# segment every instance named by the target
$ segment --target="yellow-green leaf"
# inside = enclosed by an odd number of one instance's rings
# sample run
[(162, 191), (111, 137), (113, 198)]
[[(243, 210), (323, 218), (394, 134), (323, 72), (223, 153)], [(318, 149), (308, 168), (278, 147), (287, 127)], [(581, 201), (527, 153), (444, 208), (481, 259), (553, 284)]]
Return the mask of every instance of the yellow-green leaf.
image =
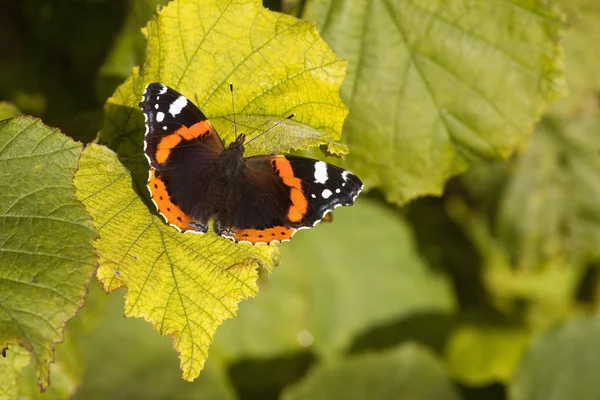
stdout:
[(89, 218), (80, 202), (76, 198), (72, 180), (81, 150), (81, 144), (75, 142), (54, 129), (45, 126), (40, 120), (29, 117), (17, 117), (0, 122), (0, 350), (8, 343), (20, 345), (31, 352), (31, 358), (36, 368), (41, 389), (47, 388), (49, 377), (49, 366), (54, 356), (54, 343), (62, 341), (65, 322), (74, 316), (82, 305), (89, 281), (95, 267), (92, 243), (93, 230)]
[(0, 101), (0, 120), (8, 119), (20, 114), (20, 112), (16, 106), (11, 103), (2, 101)]
[(390, 1), (315, 0), (311, 2), (306, 16), (317, 21), (323, 36), (336, 52), (349, 60), (348, 76), (342, 87), (342, 98), (351, 110), (344, 127), (344, 137), (351, 150), (346, 162), (368, 185), (381, 187), (389, 201), (403, 203), (417, 196), (441, 193), (445, 181), (475, 161), (505, 158), (526, 142), (543, 110), (563, 89), (562, 51), (558, 41), (562, 30), (562, 20), (551, 3), (543, 0), (520, 0)]
[[(335, 55), (318, 35), (314, 24), (264, 9), (259, 0), (245, 0), (225, 3), (218, 0), (175, 0), (162, 9), (145, 29), (148, 40), (145, 62), (140, 72), (136, 68), (131, 76), (108, 101), (106, 108), (106, 122), (99, 139), (125, 159), (137, 182), (145, 179), (147, 164), (142, 156), (129, 161), (132, 155), (141, 156), (144, 130), (143, 117), (137, 107), (146, 84), (157, 80), (177, 90), (194, 102), (212, 121), (225, 142), (232, 140), (233, 134), (230, 82), (234, 84), (238, 131), (252, 136), (277, 124), (282, 124), (247, 146), (247, 154), (284, 152), (334, 142), (340, 139), (342, 126), (347, 110), (340, 99), (338, 91), (345, 74), (346, 63)], [(296, 114), (292, 121), (284, 119), (292, 113)], [(336, 144), (334, 149), (338, 154), (343, 148)]]
[(28, 352), (22, 347), (13, 345), (3, 350), (3, 354), (0, 354), (0, 400), (10, 400), (17, 399), (18, 395), (19, 381), (22, 369), (29, 364), (30, 356)]
[(199, 375), (206, 359), (206, 354), (217, 326), (235, 314), (238, 302), (256, 293), (257, 264), (269, 269), (277, 262), (278, 253), (276, 246), (259, 246), (239, 245), (215, 235), (182, 234), (165, 224), (159, 216), (150, 213), (148, 207), (133, 189), (130, 174), (120, 163), (114, 153), (104, 146), (92, 145), (84, 150), (75, 180), (77, 194), (92, 216), (100, 237), (94, 244), (99, 257), (98, 278), (108, 292), (122, 286), (127, 288), (125, 316), (142, 317), (151, 322), (159, 333), (171, 336), (180, 355), (180, 363), (184, 379), (193, 380)]
[(459, 380), (471, 386), (480, 386), (500, 382), (508, 382), (512, 376), (528, 344), (530, 336), (525, 328), (516, 326), (515, 327), (466, 325), (458, 328), (451, 337), (447, 346), (446, 355), (451, 374)]

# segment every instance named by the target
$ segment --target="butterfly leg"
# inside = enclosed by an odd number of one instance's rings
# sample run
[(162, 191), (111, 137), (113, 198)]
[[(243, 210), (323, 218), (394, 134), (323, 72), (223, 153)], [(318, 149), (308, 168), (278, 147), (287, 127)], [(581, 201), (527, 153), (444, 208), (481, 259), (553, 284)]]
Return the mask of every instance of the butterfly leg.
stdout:
[(200, 233), (205, 234), (208, 230), (208, 224), (201, 224), (194, 222), (190, 222), (188, 225), (191, 229)]

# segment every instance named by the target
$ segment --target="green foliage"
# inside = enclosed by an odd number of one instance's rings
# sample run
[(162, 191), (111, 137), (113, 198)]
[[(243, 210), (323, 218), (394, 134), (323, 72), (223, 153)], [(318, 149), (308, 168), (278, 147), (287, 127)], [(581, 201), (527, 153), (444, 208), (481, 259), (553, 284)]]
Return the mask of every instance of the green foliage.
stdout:
[(540, 335), (534, 340), (519, 369), (510, 388), (510, 397), (514, 400), (528, 400), (556, 398), (589, 400), (598, 398), (600, 391), (600, 383), (597, 378), (599, 345), (597, 340), (600, 335), (600, 317), (596, 316), (576, 317), (562, 326)]
[(95, 266), (92, 248), (93, 229), (82, 205), (77, 201), (72, 180), (82, 146), (57, 131), (42, 124), (39, 120), (29, 117), (14, 117), (0, 122), (0, 290), (2, 302), (0, 309), (0, 349), (10, 345), (11, 357), (1, 363), (12, 363), (14, 368), (24, 365), (22, 352), (14, 347), (20, 346), (28, 350), (37, 369), (40, 386), (44, 390), (49, 384), (49, 365), (53, 358), (54, 344), (63, 340), (64, 325), (82, 306), (88, 283)]
[(282, 399), (289, 400), (316, 399), (363, 399), (367, 398), (382, 399), (395, 399), (399, 398), (427, 400), (458, 400), (459, 396), (445, 373), (443, 366), (430, 352), (418, 345), (412, 344), (408, 344), (381, 354), (366, 354), (316, 368), (305, 380), (285, 393)]
[[(294, 246), (282, 248), (282, 263), (258, 297), (242, 304), (238, 318), (228, 322), (220, 329), (215, 341), (215, 350), (230, 359), (274, 357), (278, 354), (302, 351), (306, 346), (323, 358), (339, 356), (351, 345), (353, 337), (370, 327), (414, 315), (430, 313), (448, 314), (453, 311), (455, 302), (446, 279), (430, 270), (414, 251), (414, 241), (406, 224), (397, 213), (369, 200), (359, 201), (353, 207), (336, 210), (334, 223), (320, 225), (310, 232), (300, 232), (294, 238)], [(373, 239), (385, 252), (374, 253), (369, 251)], [(344, 241), (329, 241), (333, 237), (343, 237)], [(388, 307), (377, 307), (385, 303)], [(245, 332), (242, 338), (238, 332)]]
[[(66, 3), (25, 0), (9, 4), (0, 15), (0, 43), (4, 44), (0, 70), (0, 236), (0, 399), (275, 398), (596, 399), (600, 394), (596, 380), (600, 249), (600, 132), (598, 52), (600, 9), (596, 0), (399, 1), (367, 2), (346, 1), (269, 2), (269, 7), (292, 11), (306, 20), (264, 9), (258, 0), (223, 2), (215, 0), (88, 0)], [(214, 235), (182, 235), (164, 223), (149, 200), (146, 185), (148, 166), (142, 153), (144, 124), (137, 105), (145, 85), (153, 80), (169, 84), (193, 100), (211, 119), (226, 143), (234, 138), (229, 83), (234, 83), (237, 129), (250, 137), (279, 124), (247, 147), (247, 155), (307, 150), (315, 157), (349, 167), (365, 181), (367, 190), (353, 207), (335, 210), (333, 221), (302, 232), (282, 247), (237, 245)], [(55, 130), (24, 114), (38, 115)]]
[(346, 0), (312, 1), (305, 17), (318, 21), (323, 36), (336, 52), (349, 60), (348, 75), (341, 90), (343, 101), (352, 109), (344, 127), (346, 142), (353, 150), (345, 162), (372, 187), (380, 187), (389, 201), (401, 204), (424, 194), (440, 194), (447, 179), (477, 161), (505, 158), (527, 141), (533, 126), (550, 101), (563, 91), (563, 82), (561, 49), (556, 39), (562, 29), (562, 22), (555, 8), (543, 1), (494, 1), (474, 2), (467, 0), (416, 2), (405, 1), (361, 2)]
[(263, 246), (239, 246), (228, 240), (211, 235), (183, 235), (168, 226), (157, 216), (150, 214), (147, 207), (133, 190), (130, 176), (112, 151), (103, 146), (89, 145), (83, 153), (75, 180), (78, 196), (94, 220), (94, 224), (101, 237), (94, 242), (99, 264), (97, 278), (108, 292), (121, 287), (127, 288), (125, 315), (145, 318), (150, 321), (158, 332), (173, 337), (175, 349), (179, 350), (184, 379), (193, 380), (198, 376), (204, 364), (209, 346), (217, 326), (225, 319), (234, 316), (239, 301), (256, 293), (256, 265), (272, 270), (277, 256), (276, 248)]

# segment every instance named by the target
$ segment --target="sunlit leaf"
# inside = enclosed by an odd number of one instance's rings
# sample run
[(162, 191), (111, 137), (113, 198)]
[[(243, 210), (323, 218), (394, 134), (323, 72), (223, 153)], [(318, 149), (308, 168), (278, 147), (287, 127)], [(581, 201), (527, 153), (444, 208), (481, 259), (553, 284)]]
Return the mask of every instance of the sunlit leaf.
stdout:
[(30, 360), (30, 354), (23, 348), (19, 346), (10, 346), (10, 348), (5, 348), (0, 356), (0, 399), (17, 399), (18, 393), (19, 380), (22, 372), (22, 369), (28, 365)]
[[(141, 71), (136, 70), (108, 101), (106, 108), (106, 124), (99, 138), (124, 158), (136, 180), (145, 178), (147, 165), (143, 156), (129, 162), (131, 155), (141, 155), (144, 129), (142, 113), (137, 109), (145, 84), (158, 81), (176, 89), (200, 107), (213, 122), (225, 143), (233, 140), (233, 126), (230, 82), (234, 85), (238, 130), (251, 136), (281, 123), (247, 147), (247, 155), (281, 152), (334, 142), (340, 139), (342, 126), (347, 110), (339, 97), (338, 91), (345, 74), (346, 63), (335, 55), (320, 37), (313, 24), (264, 9), (259, 0), (248, 0), (224, 3), (216, 0), (175, 0), (167, 5), (145, 28), (148, 41), (146, 60)], [(291, 120), (284, 119), (293, 113), (297, 115)], [(339, 153), (339, 144), (334, 150)]]
[(94, 243), (99, 259), (98, 278), (108, 292), (120, 287), (127, 288), (125, 316), (142, 317), (151, 322), (159, 333), (171, 336), (180, 355), (180, 363), (184, 379), (193, 380), (198, 376), (206, 359), (206, 354), (216, 328), (226, 319), (234, 316), (239, 301), (256, 293), (257, 264), (271, 270), (278, 258), (276, 246), (259, 246), (239, 245), (218, 236), (182, 234), (166, 224), (157, 216), (150, 213), (147, 206), (132, 188), (131, 177), (112, 151), (103, 146), (91, 145), (84, 150), (75, 179), (77, 194), (94, 220), (94, 224), (100, 236)]
[(320, 32), (336, 53), (349, 60), (348, 75), (342, 87), (342, 98), (352, 111), (344, 126), (344, 138), (351, 151), (346, 162), (368, 185), (380, 187), (391, 202), (403, 203), (417, 196), (441, 193), (444, 183), (450, 176), (462, 171), (473, 162), (505, 158), (526, 142), (543, 110), (563, 89), (562, 52), (558, 41), (563, 27), (559, 14), (550, 3), (536, 0), (454, 1), (378, 1), (318, 0), (310, 2), (306, 17), (318, 21)]

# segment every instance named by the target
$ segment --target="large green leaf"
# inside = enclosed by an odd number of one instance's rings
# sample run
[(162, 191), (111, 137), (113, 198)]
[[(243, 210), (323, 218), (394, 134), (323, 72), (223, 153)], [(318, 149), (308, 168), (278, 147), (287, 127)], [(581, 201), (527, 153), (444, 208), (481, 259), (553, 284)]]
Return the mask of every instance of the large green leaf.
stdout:
[(82, 146), (55, 130), (44, 125), (39, 120), (28, 117), (17, 117), (0, 122), (0, 349), (8, 344), (21, 346), (30, 351), (37, 370), (39, 383), (42, 389), (47, 388), (49, 376), (49, 365), (53, 358), (54, 344), (63, 340), (64, 325), (82, 306), (88, 283), (95, 267), (92, 243), (93, 230), (87, 214), (75, 197), (75, 189), (72, 182)]
[(277, 269), (258, 297), (242, 304), (238, 317), (221, 327), (216, 338), (215, 348), (229, 358), (256, 357), (273, 357), (279, 354), (303, 350), (309, 346), (323, 356), (335, 355), (346, 349), (357, 334), (377, 325), (423, 313), (448, 313), (453, 310), (454, 300), (449, 284), (443, 277), (430, 270), (415, 252), (412, 235), (401, 217), (396, 213), (373, 201), (359, 199), (353, 207), (336, 210), (333, 223), (322, 223), (310, 232), (300, 232), (294, 238), (294, 242), (282, 247), (283, 265)]
[(271, 270), (277, 261), (278, 254), (276, 246), (259, 246), (239, 245), (215, 235), (198, 235), (182, 234), (165, 224), (160, 217), (152, 214), (133, 189), (130, 173), (118, 162), (116, 154), (103, 146), (91, 145), (83, 151), (75, 182), (78, 197), (85, 205), (100, 236), (94, 243), (99, 259), (98, 278), (108, 292), (120, 287), (127, 287), (125, 316), (142, 317), (151, 322), (158, 332), (171, 336), (180, 355), (180, 363), (184, 379), (193, 380), (198, 376), (205, 362), (208, 349), (217, 326), (235, 314), (238, 302), (256, 293), (257, 264)]
[(342, 98), (352, 110), (344, 126), (344, 138), (352, 150), (346, 162), (370, 187), (379, 186), (389, 200), (400, 204), (423, 194), (440, 194), (446, 179), (476, 161), (505, 158), (526, 142), (543, 110), (563, 89), (562, 52), (558, 41), (563, 23), (551, 3), (540, 0), (447, 1), (439, 0), (420, 2), (406, 0), (390, 1), (317, 0), (310, 3), (306, 16), (317, 21), (323, 36), (336, 52), (349, 60), (348, 76), (342, 87)]
[(549, 120), (541, 125), (529, 148), (520, 158), (513, 178), (502, 201), (498, 220), (499, 234), (523, 270), (540, 268), (546, 262), (558, 259), (578, 263), (600, 259), (600, 192), (600, 165), (598, 161), (600, 117), (594, 116), (570, 120)]
[(567, 16), (568, 26), (564, 39), (566, 75), (569, 92), (568, 96), (555, 103), (552, 111), (561, 115), (575, 115), (598, 110), (597, 93), (600, 88), (600, 71), (597, 67), (600, 63), (600, 52), (596, 51), (600, 38), (600, 2), (593, 0), (558, 0), (557, 2), (565, 12)]
[(367, 354), (316, 367), (305, 379), (287, 391), (283, 396), (283, 400), (322, 399), (371, 399), (458, 400), (459, 396), (445, 372), (442, 364), (428, 351), (419, 345), (407, 344), (391, 351), (375, 354)]
[[(148, 40), (145, 62), (141, 71), (135, 69), (132, 76), (121, 86), (109, 100), (106, 107), (106, 122), (99, 138), (124, 158), (136, 181), (142, 182), (147, 175), (145, 159), (141, 156), (144, 130), (143, 117), (137, 106), (147, 82), (159, 81), (174, 88), (195, 102), (213, 122), (225, 142), (233, 140), (230, 82), (234, 84), (238, 130), (251, 136), (277, 124), (281, 124), (247, 146), (247, 154), (286, 152), (293, 148), (307, 148), (339, 140), (342, 126), (347, 110), (339, 97), (338, 91), (345, 73), (346, 63), (335, 55), (319, 36), (313, 24), (264, 9), (259, 0), (246, 0), (226, 3), (216, 0), (175, 0), (162, 9), (145, 29)], [(333, 144), (332, 149), (338, 153), (344, 151), (344, 147)], [(292, 113), (297, 114), (292, 121), (284, 118)]]
[(570, 320), (560, 327), (539, 335), (534, 341), (522, 362), (520, 367), (510, 387), (509, 396), (510, 400), (539, 400), (558, 399), (597, 400), (600, 395), (600, 381), (597, 374), (600, 369), (600, 315), (584, 317), (577, 317)]

